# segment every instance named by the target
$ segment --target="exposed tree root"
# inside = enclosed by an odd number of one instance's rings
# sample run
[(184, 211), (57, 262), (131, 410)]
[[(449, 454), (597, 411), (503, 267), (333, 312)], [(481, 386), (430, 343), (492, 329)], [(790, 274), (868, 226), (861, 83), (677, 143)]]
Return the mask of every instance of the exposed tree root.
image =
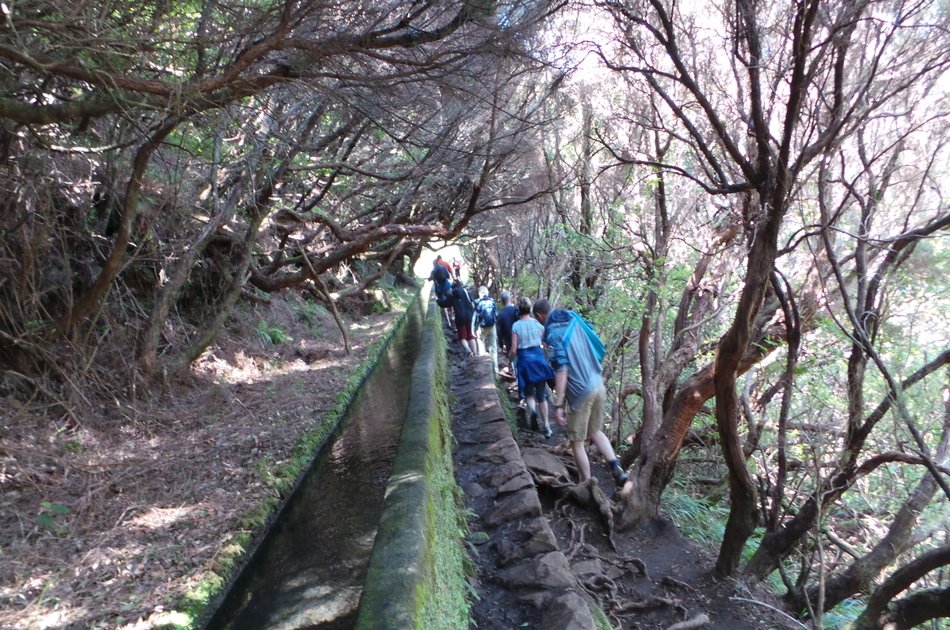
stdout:
[(645, 578), (650, 579), (645, 563), (640, 559), (635, 557), (623, 558), (611, 558), (603, 556), (596, 552), (596, 548), (587, 554), (589, 557), (598, 559), (605, 563), (610, 564), (620, 569), (626, 573), (632, 572), (633, 567)]
[(613, 536), (614, 528), (614, 507), (610, 500), (604, 493), (593, 478), (579, 484), (567, 483), (558, 478), (547, 475), (539, 475), (531, 472), (537, 487), (551, 490), (558, 496), (554, 508), (556, 512), (563, 513), (564, 504), (569, 501), (579, 506), (596, 509), (600, 515), (602, 523), (606, 530), (606, 534), (612, 549), (617, 549)]
[(656, 596), (652, 596), (644, 600), (632, 601), (627, 601), (613, 609), (614, 614), (623, 615), (628, 613), (666, 606), (678, 607), (683, 605), (678, 600)]
[(686, 590), (693, 593), (698, 593), (697, 589), (686, 583), (676, 579), (669, 576), (664, 576), (658, 581), (662, 584), (669, 586)]
[(614, 581), (603, 575), (596, 575), (587, 580), (580, 580), (581, 586), (593, 597), (600, 602), (603, 608), (603, 598), (598, 594), (606, 592), (606, 597), (608, 602), (616, 602), (618, 592), (623, 589)]
[(688, 620), (674, 624), (668, 627), (667, 630), (688, 630), (701, 627), (711, 622), (707, 614), (702, 613)]

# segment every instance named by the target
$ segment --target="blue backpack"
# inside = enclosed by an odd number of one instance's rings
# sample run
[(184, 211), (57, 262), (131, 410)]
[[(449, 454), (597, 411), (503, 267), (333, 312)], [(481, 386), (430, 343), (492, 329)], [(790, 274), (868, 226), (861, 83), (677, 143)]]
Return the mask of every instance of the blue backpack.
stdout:
[(490, 327), (495, 326), (496, 320), (496, 305), (494, 299), (487, 296), (480, 298), (475, 303), (479, 317), (481, 327)]
[(564, 336), (564, 347), (568, 348), (572, 336), (578, 328), (583, 331), (598, 361), (602, 361), (606, 353), (606, 349), (598, 336), (588, 323), (577, 313), (573, 311), (567, 311), (571, 318)]

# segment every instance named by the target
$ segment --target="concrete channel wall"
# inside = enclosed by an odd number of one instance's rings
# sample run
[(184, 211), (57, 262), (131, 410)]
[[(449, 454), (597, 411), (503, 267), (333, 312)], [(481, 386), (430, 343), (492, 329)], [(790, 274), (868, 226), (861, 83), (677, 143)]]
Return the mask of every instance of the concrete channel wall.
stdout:
[(447, 374), (446, 342), (441, 328), (441, 318), (434, 304), (430, 302), (421, 338), (419, 353), (411, 377), (409, 402), (399, 448), (385, 495), (385, 504), (359, 606), (356, 627), (361, 630), (392, 628), (468, 628), (465, 570), (467, 559), (464, 542), (465, 520), (461, 510), (462, 498), (454, 478), (452, 464), (452, 440), (446, 382)]

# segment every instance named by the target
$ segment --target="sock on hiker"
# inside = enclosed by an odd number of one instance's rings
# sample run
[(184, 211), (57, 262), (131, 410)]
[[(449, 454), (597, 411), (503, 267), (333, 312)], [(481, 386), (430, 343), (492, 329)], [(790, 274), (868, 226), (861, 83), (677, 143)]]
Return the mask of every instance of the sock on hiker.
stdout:
[(628, 477), (617, 459), (615, 459), (610, 462), (612, 476), (616, 483), (622, 484), (627, 483)]

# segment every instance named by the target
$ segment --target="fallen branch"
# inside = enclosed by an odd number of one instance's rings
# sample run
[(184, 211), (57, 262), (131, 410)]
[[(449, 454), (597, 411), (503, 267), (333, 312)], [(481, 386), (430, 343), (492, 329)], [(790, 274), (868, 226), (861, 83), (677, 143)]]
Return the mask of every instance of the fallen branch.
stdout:
[(779, 614), (803, 629), (808, 630), (808, 626), (807, 626), (788, 614), (776, 607), (761, 601), (749, 598), (734, 596), (729, 600), (753, 603), (768, 608)]

